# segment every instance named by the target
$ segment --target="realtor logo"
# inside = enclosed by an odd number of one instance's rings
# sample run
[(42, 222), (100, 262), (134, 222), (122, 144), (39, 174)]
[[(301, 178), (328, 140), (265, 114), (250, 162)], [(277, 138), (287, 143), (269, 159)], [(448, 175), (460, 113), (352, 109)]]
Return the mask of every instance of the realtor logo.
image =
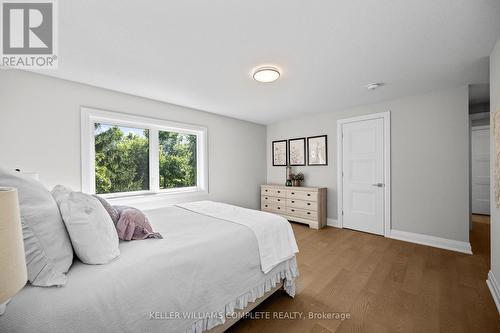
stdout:
[(0, 64), (3, 67), (28, 68), (57, 68), (57, 57), (56, 52), (57, 48), (55, 35), (56, 29), (55, 5), (55, 0), (36, 1), (24, 2), (12, 0), (1, 0), (2, 34), (2, 58)]

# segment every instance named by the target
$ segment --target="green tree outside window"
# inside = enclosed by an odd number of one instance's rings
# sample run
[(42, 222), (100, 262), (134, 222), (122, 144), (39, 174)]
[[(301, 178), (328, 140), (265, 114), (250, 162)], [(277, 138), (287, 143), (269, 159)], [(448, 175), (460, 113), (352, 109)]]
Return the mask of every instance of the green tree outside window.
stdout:
[[(95, 123), (95, 171), (96, 193), (101, 194), (149, 190), (149, 130), (144, 129), (124, 127)], [(196, 135), (184, 134), (173, 132), (159, 131), (159, 153), (160, 189), (190, 187), (197, 186)]]

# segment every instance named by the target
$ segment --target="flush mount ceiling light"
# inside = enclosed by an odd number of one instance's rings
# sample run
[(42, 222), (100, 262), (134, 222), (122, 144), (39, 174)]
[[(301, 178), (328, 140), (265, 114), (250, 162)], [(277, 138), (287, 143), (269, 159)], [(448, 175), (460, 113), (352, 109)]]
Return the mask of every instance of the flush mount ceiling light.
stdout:
[(260, 67), (254, 70), (253, 75), (253, 77), (256, 81), (264, 83), (268, 83), (276, 81), (280, 76), (280, 71), (275, 67), (268, 66), (264, 67)]
[(379, 83), (372, 83), (366, 86), (367, 89), (370, 90), (374, 90), (385, 85), (385, 83), (381, 83), (381, 82)]

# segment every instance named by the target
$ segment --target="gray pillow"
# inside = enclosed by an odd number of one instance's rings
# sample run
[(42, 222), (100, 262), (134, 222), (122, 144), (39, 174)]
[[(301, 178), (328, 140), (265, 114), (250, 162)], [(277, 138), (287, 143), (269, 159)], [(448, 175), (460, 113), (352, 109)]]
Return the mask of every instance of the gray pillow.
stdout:
[(110, 216), (115, 226), (116, 226), (117, 223), (119, 219), (119, 213), (108, 201), (101, 197), (97, 195), (92, 195), (97, 199), (98, 199), (105, 209)]
[(27, 264), (28, 279), (34, 286), (63, 286), (66, 282), (66, 273), (69, 269), (73, 261), (73, 251), (68, 234), (55, 201), (50, 192), (40, 183), (33, 179), (22, 178), (14, 173), (0, 168), (0, 186), (15, 187), (18, 191), (26, 260)]
[(77, 256), (83, 263), (90, 264), (105, 264), (116, 258), (120, 255), (118, 236), (115, 227), (111, 218), (99, 200), (92, 196), (81, 192), (74, 192), (60, 185), (54, 188), (52, 193), (60, 209), (64, 222), (69, 233), (72, 245)]

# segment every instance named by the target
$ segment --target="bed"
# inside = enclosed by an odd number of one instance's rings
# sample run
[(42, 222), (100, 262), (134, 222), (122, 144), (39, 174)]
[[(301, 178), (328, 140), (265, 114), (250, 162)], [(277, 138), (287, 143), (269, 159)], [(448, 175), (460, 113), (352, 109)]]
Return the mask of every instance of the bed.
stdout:
[(225, 315), (240, 309), (248, 309), (283, 285), (283, 289), (293, 298), (295, 291), (295, 279), (298, 275), (295, 254), (263, 273), (256, 234), (247, 226), (175, 206), (145, 212), (157, 231), (163, 234), (164, 239), (151, 239), (120, 243), (121, 256), (116, 260), (106, 265), (86, 265), (76, 260), (68, 273), (68, 284), (61, 288), (41, 288), (28, 285), (15, 296), (8, 305), (6, 313), (0, 317), (0, 332), (85, 332), (89, 331), (112, 332), (189, 332), (220, 331), (235, 321), (226, 322)]

